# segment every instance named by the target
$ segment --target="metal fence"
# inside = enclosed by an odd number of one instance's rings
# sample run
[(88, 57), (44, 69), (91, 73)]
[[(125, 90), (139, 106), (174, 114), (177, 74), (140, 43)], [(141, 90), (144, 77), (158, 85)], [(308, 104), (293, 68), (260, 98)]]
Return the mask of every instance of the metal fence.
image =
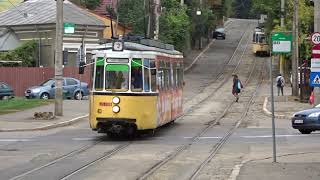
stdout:
[[(27, 88), (38, 85), (44, 81), (50, 78), (54, 78), (54, 68), (48, 67), (38, 68), (40, 67), (0, 67), (0, 81), (6, 82), (8, 84), (13, 88), (16, 96), (24, 96), (24, 93)], [(89, 84), (90, 88), (92, 83), (91, 72), (91, 67), (89, 66), (84, 69), (85, 70), (84, 74), (80, 75), (78, 74), (79, 70), (78, 67), (65, 67), (63, 70), (63, 76), (66, 77), (72, 77), (80, 80)]]

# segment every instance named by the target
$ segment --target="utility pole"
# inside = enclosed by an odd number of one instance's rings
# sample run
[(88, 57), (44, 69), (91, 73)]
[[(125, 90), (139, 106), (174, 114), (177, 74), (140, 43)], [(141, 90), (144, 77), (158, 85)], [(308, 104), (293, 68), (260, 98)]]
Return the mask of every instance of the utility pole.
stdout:
[(63, 82), (63, 76), (62, 61), (63, 35), (63, 0), (57, 0), (56, 3), (56, 31), (55, 52), (55, 115), (58, 116), (62, 116), (63, 114), (63, 92), (62, 88)]
[[(285, 6), (285, 0), (281, 0), (281, 23), (280, 25), (283, 29), (284, 27), (284, 14), (285, 8), (284, 10)], [(283, 77), (285, 73), (284, 66), (285, 63), (283, 54), (281, 54), (280, 57), (280, 72), (282, 75)]]
[[(314, 0), (314, 32), (319, 32), (320, 30), (320, 0)], [(320, 88), (318, 87), (314, 87), (314, 105), (316, 105), (320, 104)]]
[(184, 5), (184, 0), (180, 0), (181, 7), (182, 6)]
[(160, 0), (154, 0), (154, 8), (155, 20), (155, 24), (154, 24), (155, 26), (154, 31), (155, 29), (154, 35), (154, 39), (157, 40), (159, 39), (159, 21), (161, 10), (160, 11), (161, 7), (161, 4)]
[(292, 95), (297, 96), (299, 95), (298, 80), (298, 68), (299, 50), (299, 26), (298, 22), (299, 16), (298, 12), (299, 6), (299, 2), (298, 0), (294, 0), (294, 7), (293, 26), (293, 38), (294, 36), (293, 43), (293, 47), (292, 66)]
[[(116, 22), (115, 33), (115, 37), (118, 37), (118, 29), (119, 19), (118, 6), (119, 8), (118, 3), (119, 3), (118, 0), (115, 2), (117, 3), (116, 6)], [(112, 22), (112, 19), (111, 20)]]

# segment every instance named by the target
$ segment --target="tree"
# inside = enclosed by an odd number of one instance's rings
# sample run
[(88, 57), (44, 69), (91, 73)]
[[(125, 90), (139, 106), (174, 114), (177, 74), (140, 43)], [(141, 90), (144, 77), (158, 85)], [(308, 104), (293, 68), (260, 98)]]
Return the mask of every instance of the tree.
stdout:
[(162, 5), (165, 9), (165, 10), (160, 17), (160, 30), (159, 39), (166, 43), (173, 44), (178, 50), (182, 51), (185, 47), (190, 36), (190, 20), (186, 12), (186, 7), (181, 7), (178, 1), (172, 0), (163, 0)]
[(72, 0), (70, 1), (78, 5), (83, 6), (89, 9), (93, 10), (95, 9), (100, 5), (101, 1), (102, 0)]
[(34, 40), (33, 40), (25, 43), (15, 49), (11, 51), (0, 54), (0, 60), (9, 61), (22, 61), (22, 65), (32, 67), (30, 66), (35, 66), (36, 62), (36, 56), (37, 42)]
[(145, 13), (144, 0), (121, 0), (118, 5), (118, 9), (119, 21), (125, 25), (125, 26), (129, 26), (133, 28), (133, 33), (143, 35), (145, 31), (146, 26), (145, 21), (144, 21), (146, 17)]

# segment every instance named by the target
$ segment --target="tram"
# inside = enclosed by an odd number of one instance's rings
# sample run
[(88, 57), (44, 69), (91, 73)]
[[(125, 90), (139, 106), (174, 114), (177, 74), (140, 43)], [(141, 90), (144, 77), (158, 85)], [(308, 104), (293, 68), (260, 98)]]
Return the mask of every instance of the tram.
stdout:
[(268, 42), (267, 36), (266, 35), (264, 31), (263, 33), (263, 29), (257, 28), (256, 28), (253, 34), (253, 44), (252, 48), (253, 52), (256, 56), (269, 56), (270, 52), (270, 48)]
[(93, 71), (93, 86), (90, 97), (90, 127), (99, 133), (106, 133), (111, 137), (126, 135), (133, 135), (140, 131), (153, 131), (157, 128), (173, 121), (182, 115), (182, 97), (184, 81), (183, 80), (183, 56), (180, 52), (176, 51), (172, 45), (163, 44), (153, 40), (142, 40), (138, 43), (134, 42), (122, 42), (108, 43), (101, 46), (96, 50), (93, 51), (94, 66)]

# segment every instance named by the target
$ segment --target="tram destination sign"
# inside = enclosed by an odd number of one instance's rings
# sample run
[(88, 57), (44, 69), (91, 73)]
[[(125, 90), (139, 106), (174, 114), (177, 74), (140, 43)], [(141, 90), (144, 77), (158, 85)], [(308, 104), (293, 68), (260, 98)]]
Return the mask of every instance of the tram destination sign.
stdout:
[(272, 35), (272, 53), (275, 54), (282, 54), (291, 53), (292, 51), (292, 33), (278, 32), (273, 32)]

